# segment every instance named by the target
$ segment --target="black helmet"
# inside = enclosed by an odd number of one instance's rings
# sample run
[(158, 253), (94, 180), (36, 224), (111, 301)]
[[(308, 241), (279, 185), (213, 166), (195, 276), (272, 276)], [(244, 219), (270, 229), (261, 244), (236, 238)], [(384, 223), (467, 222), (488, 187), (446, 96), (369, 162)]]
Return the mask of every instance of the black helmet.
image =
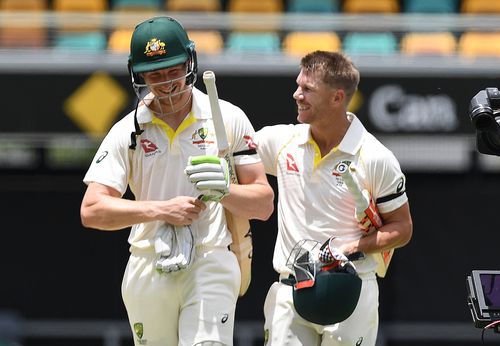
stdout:
[(296, 311), (303, 318), (311, 322), (322, 325), (334, 324), (346, 320), (356, 308), (360, 295), (362, 283), (352, 262), (344, 262), (332, 268), (318, 260), (318, 251), (321, 244), (313, 240), (306, 240), (298, 243), (292, 251), (288, 261), (292, 265), (295, 276), (295, 283), (293, 287), (293, 300)]

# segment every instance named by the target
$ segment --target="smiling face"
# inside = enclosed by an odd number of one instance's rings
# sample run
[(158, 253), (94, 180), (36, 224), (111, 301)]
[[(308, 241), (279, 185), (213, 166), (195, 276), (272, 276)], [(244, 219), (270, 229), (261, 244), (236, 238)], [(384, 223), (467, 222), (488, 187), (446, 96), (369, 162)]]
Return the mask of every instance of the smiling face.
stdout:
[(301, 123), (310, 124), (312, 125), (318, 123), (331, 119), (331, 114), (336, 104), (335, 102), (336, 96), (339, 92), (343, 93), (343, 90), (334, 88), (324, 83), (319, 72), (311, 71), (306, 71), (302, 68), (296, 80), (297, 88), (293, 95), (293, 97), (296, 101), (298, 112), (297, 120)]
[[(186, 86), (187, 68), (186, 64), (181, 64), (169, 68), (141, 73), (144, 81), (150, 91), (149, 97), (146, 97), (145, 100), (149, 107), (154, 111), (161, 114), (170, 113), (183, 108), (190, 99), (192, 86)], [(154, 94), (154, 103), (152, 98)]]

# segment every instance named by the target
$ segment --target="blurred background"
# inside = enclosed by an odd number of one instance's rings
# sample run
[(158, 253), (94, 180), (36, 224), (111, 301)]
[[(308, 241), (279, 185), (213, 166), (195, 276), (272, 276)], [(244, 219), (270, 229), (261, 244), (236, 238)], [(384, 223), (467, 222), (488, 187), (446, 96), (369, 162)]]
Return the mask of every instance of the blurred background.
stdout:
[[(474, 328), (467, 304), (466, 276), (474, 269), (500, 269), (498, 216), (500, 193), (500, 157), (477, 154), (468, 112), (469, 100), (481, 89), (500, 86), (500, 1), (494, 0), (49, 0), (0, 0), (0, 71), (2, 107), (0, 125), (0, 208), (2, 217), (0, 263), (0, 345), (63, 345), (116, 346), (133, 344), (120, 292), (121, 279), (128, 257), (127, 232), (100, 232), (82, 228), (78, 212), (85, 188), (81, 180), (102, 138), (111, 125), (130, 111), (135, 101), (126, 65), (131, 32), (137, 23), (155, 15), (170, 15), (181, 21), (196, 44), (200, 75), (207, 69), (216, 71), (219, 96), (243, 108), (257, 130), (268, 124), (296, 122), (296, 110), (292, 95), (301, 55), (316, 49), (343, 51), (350, 55), (361, 72), (361, 82), (351, 107), (368, 129), (396, 154), (407, 177), (407, 191), (414, 220), (414, 237), (409, 245), (397, 251), (387, 277), (380, 281), (380, 332), (378, 345), (480, 345), (482, 330)], [(263, 302), (269, 285), (277, 278), (271, 263), (276, 230), (275, 215), (267, 222), (252, 222), (254, 237), (253, 280), (248, 294), (239, 300), (235, 330), (235, 346), (263, 345)], [(487, 330), (484, 343), (500, 343), (500, 335)], [(205, 90), (200, 77), (196, 86)]]

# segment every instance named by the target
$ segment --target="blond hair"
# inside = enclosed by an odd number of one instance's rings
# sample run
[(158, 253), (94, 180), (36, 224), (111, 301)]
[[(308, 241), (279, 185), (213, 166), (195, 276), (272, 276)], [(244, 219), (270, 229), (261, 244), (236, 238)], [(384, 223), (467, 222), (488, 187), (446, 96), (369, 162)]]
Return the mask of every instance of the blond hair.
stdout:
[(301, 59), (300, 67), (307, 73), (318, 73), (322, 79), (323, 82), (333, 88), (339, 88), (345, 90), (347, 102), (349, 102), (357, 89), (360, 79), (360, 75), (350, 58), (343, 54), (338, 52), (316, 51), (308, 54)]

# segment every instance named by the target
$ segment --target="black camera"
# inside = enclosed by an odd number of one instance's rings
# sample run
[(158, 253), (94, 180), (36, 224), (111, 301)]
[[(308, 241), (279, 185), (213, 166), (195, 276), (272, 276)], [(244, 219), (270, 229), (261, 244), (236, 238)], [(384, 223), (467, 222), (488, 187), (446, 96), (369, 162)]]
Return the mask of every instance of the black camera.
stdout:
[(500, 321), (500, 271), (490, 270), (473, 270), (470, 276), (468, 276), (466, 281), (468, 294), (468, 305), (470, 309), (475, 327), (480, 328), (485, 328), (493, 323), (495, 332), (499, 333), (498, 324), (494, 323), (496, 321)]
[(497, 87), (489, 87), (476, 94), (471, 100), (469, 108), (469, 114), (472, 123), (476, 131), (476, 145), (479, 152), (484, 154), (500, 156), (500, 93)]

